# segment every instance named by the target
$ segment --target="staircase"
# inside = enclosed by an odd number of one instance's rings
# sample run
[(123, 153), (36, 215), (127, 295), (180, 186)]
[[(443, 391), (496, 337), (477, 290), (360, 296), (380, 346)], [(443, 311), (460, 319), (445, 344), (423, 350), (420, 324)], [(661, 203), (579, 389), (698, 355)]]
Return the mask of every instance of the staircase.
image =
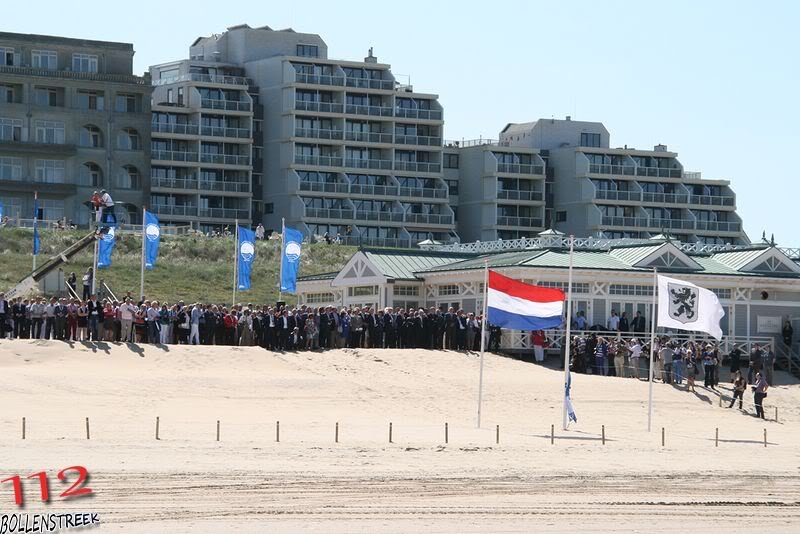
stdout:
[(776, 342), (776, 357), (775, 366), (788, 372), (796, 377), (800, 378), (800, 354), (791, 347), (786, 346), (782, 341)]

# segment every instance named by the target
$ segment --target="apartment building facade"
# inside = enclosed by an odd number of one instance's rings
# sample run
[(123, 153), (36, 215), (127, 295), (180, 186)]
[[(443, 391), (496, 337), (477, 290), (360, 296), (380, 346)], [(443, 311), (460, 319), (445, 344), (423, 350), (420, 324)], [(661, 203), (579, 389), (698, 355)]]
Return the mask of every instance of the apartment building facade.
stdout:
[(81, 225), (89, 225), (93, 220), (88, 202), (93, 190), (108, 189), (116, 202), (115, 213), (121, 223), (137, 223), (141, 221), (141, 207), (146, 202), (150, 175), (150, 83), (146, 78), (132, 75), (133, 48), (132, 44), (37, 35), (0, 32), (0, 201), (11, 222), (33, 218), (33, 194), (39, 193), (39, 219), (48, 221), (65, 220)]
[(241, 67), (224, 63), (195, 60), (182, 60), (149, 67), (153, 90), (152, 100), (151, 189), (149, 207), (164, 223), (176, 225), (190, 225), (204, 232), (220, 231), (226, 226), (232, 227), (237, 221), (244, 225), (252, 224), (251, 205), (253, 194), (253, 137), (254, 117), (258, 114), (257, 88), (251, 86)]
[(253, 171), (262, 175), (264, 180), (254, 183), (253, 222), (263, 222), (268, 229), (280, 230), (282, 220), (310, 236), (340, 236), (342, 241), (355, 244), (406, 247), (427, 239), (449, 242), (457, 239), (454, 214), (448, 203), (448, 189), (442, 173), (442, 143), (443, 111), (436, 95), (417, 92), (410, 86), (398, 83), (389, 66), (378, 62), (371, 52), (363, 61), (328, 60), (326, 43), (317, 35), (243, 25), (230, 28), (223, 34), (200, 38), (190, 47), (190, 58), (207, 62), (223, 62), (241, 67), (257, 87), (265, 118), (259, 132), (263, 157)]

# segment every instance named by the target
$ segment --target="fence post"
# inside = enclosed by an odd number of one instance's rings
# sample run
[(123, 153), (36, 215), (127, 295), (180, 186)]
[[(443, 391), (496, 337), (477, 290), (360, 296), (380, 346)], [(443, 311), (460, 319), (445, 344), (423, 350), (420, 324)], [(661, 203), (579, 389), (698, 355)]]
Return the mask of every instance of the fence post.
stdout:
[(276, 421), (276, 442), (280, 442), (280, 422), (278, 421)]
[(87, 417), (85, 418), (86, 432), (86, 439), (89, 440), (90, 438), (90, 433), (89, 418)]
[(335, 443), (338, 443), (339, 441), (339, 424), (340, 423), (336, 422), (335, 427)]
[(219, 442), (220, 440), (220, 422), (221, 421), (217, 420), (216, 425), (216, 441)]
[(156, 441), (157, 440), (160, 440), (159, 434), (160, 420), (160, 419), (157, 415), (156, 419), (155, 436)]
[(24, 416), (22, 419), (22, 439), (25, 440), (26, 438), (26, 419)]
[(603, 424), (601, 428), (602, 434), (602, 444), (605, 445), (605, 428)]
[(392, 438), (392, 430), (393, 430), (392, 426), (392, 422), (390, 422), (389, 425), (389, 443), (393, 443)]
[(551, 445), (555, 444), (554, 443), (554, 424), (551, 424)]
[(718, 447), (719, 435), (719, 431), (718, 426), (715, 430), (715, 447)]
[(445, 422), (445, 428), (444, 426), (445, 434), (445, 444), (448, 444), (449, 440), (449, 431), (448, 424), (449, 423)]
[(499, 446), (500, 438), (500, 424), (496, 425), (496, 444), (498, 444)]
[(767, 447), (767, 429), (765, 428), (764, 427), (763, 432), (764, 447)]
[(666, 428), (662, 427), (661, 432), (661, 437), (662, 447), (666, 446), (665, 445), (665, 429)]

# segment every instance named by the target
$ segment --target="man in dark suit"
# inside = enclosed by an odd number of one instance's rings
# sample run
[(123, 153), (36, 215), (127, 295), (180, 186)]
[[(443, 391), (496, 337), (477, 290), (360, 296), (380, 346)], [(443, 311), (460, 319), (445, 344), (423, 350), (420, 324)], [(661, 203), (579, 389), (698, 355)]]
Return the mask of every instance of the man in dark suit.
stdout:
[(641, 313), (637, 311), (635, 316), (630, 326), (631, 326), (635, 334), (643, 334), (646, 329), (646, 322), (644, 317)]
[(384, 344), (384, 348), (395, 348), (396, 344), (395, 317), (395, 313), (392, 309), (387, 307), (384, 311), (383, 320)]
[(62, 299), (55, 308), (55, 332), (54, 339), (62, 340), (66, 339), (66, 330), (67, 304), (66, 299)]
[(467, 318), (463, 311), (464, 310), (459, 310), (457, 318), (456, 335), (456, 340), (457, 350), (466, 350), (467, 348), (466, 344), (468, 323)]
[(330, 318), (328, 314), (329, 308), (319, 308), (319, 347), (323, 349), (328, 347), (328, 341), (330, 325)]
[(445, 327), (444, 348), (447, 350), (455, 350), (457, 345), (456, 336), (458, 318), (453, 307), (450, 307), (445, 315)]
[(103, 307), (102, 303), (97, 301), (97, 295), (93, 294), (87, 304), (88, 322), (88, 330), (91, 336), (91, 341), (99, 341), (98, 325), (103, 323), (104, 318)]
[(24, 337), (24, 333), (26, 329), (27, 298), (24, 302), (21, 298), (17, 298), (12, 306), (12, 315), (14, 323), (13, 328), (13, 338), (20, 339)]
[(277, 323), (278, 337), (278, 346), (280, 351), (288, 350), (289, 346), (289, 338), (295, 326), (294, 318), (290, 316), (288, 310), (284, 309), (281, 316), (279, 318)]
[(0, 293), (0, 338), (6, 338), (6, 322), (11, 313), (11, 311), (9, 303), (6, 299), (4, 293)]

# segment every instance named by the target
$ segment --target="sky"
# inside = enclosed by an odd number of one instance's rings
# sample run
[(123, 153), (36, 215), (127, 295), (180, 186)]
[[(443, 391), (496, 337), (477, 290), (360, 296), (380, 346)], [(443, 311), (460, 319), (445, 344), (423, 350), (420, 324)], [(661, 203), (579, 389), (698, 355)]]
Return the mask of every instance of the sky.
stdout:
[(704, 178), (728, 179), (737, 195), (737, 210), (752, 241), (758, 241), (764, 231), (782, 246), (800, 247), (800, 238), (790, 224), (789, 209), (798, 209), (798, 162), (792, 163), (800, 148), (800, 31), (800, 2), (784, 1), (552, 1), (439, 2), (408, 0), (398, 3), (311, 0), (282, 2), (241, 0), (229, 4), (200, 0), (168, 3), (142, 0), (116, 12), (115, 3), (81, 0), (79, 9), (67, 9), (62, 1), (39, 0), (34, 17), (29, 9), (5, 10), (0, 30), (134, 43), (136, 73), (142, 74), (149, 65), (188, 57), (188, 47), (195, 38), (221, 32), (239, 23), (320, 34), (327, 43), (331, 59), (362, 59), (371, 46), (381, 62), (390, 64), (399, 81), (409, 79), (417, 91), (438, 94), (445, 111), (445, 139), (496, 138), (505, 124), (554, 117), (603, 122), (611, 134), (611, 146), (649, 148), (663, 143), (676, 152), (686, 171), (702, 171)]

